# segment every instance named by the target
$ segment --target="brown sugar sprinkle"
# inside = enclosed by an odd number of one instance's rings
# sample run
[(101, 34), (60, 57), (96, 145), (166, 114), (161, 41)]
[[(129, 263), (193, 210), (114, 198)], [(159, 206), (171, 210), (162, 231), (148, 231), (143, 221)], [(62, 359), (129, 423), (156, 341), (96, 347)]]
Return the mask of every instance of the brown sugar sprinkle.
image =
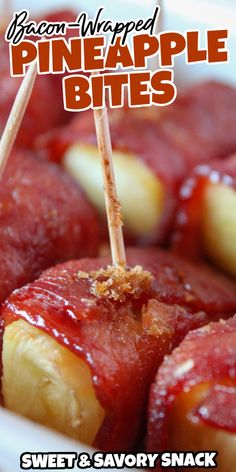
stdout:
[(98, 298), (106, 298), (121, 302), (124, 302), (129, 295), (137, 299), (141, 296), (142, 293), (151, 289), (153, 278), (152, 274), (138, 265), (132, 268), (108, 266), (99, 270), (88, 273), (84, 272), (78, 272), (77, 276), (82, 279), (89, 279), (91, 282), (90, 292)]
[(80, 279), (89, 279), (90, 276), (88, 275), (90, 274), (84, 271), (80, 271), (77, 273), (77, 277)]

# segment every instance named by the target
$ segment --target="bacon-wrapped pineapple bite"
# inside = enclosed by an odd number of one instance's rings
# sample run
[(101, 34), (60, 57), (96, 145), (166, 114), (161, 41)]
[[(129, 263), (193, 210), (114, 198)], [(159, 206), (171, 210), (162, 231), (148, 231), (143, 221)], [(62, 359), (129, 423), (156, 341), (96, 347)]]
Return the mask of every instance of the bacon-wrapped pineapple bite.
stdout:
[(99, 232), (98, 219), (96, 213), (77, 184), (57, 166), (51, 163), (42, 161), (28, 152), (19, 150), (13, 152), (10, 157), (4, 173), (1, 179), (0, 190), (0, 302), (1, 304), (12, 290), (36, 278), (43, 270), (57, 263), (78, 257), (96, 255), (98, 248)]
[[(178, 189), (183, 180), (197, 164), (219, 158), (236, 149), (236, 140), (233, 126), (236, 116), (236, 90), (232, 87), (217, 83), (205, 83), (192, 88), (182, 95), (170, 106), (163, 110), (151, 109), (141, 110), (127, 108), (111, 110), (109, 116), (115, 169), (119, 192), (119, 197), (122, 207), (127, 235), (142, 244), (162, 241), (169, 232), (177, 202)], [(38, 145), (49, 159), (61, 161), (68, 172), (78, 179), (90, 199), (97, 207), (101, 214), (105, 213), (102, 190), (102, 180), (96, 146), (96, 137), (92, 112), (84, 112), (73, 119), (68, 126), (48, 134), (38, 141)]]
[[(65, 114), (60, 96), (56, 91), (53, 80), (49, 76), (43, 75), (37, 78), (30, 102), (19, 132), (16, 142), (20, 146), (32, 147), (36, 136), (46, 132), (48, 130), (65, 122), (64, 118)], [(2, 132), (16, 95), (22, 81), (22, 77), (10, 77), (9, 53), (8, 45), (2, 37), (0, 40), (0, 53), (1, 57), (0, 68), (0, 131)]]
[(236, 164), (236, 154), (223, 161), (217, 161), (210, 164), (197, 167), (192, 175), (183, 186), (180, 193), (180, 200), (176, 228), (173, 237), (173, 245), (178, 251), (182, 251), (191, 258), (206, 257), (226, 272), (236, 277)]
[[(216, 460), (219, 472), (234, 472), (236, 461), (236, 327), (236, 316), (226, 321), (221, 320), (189, 333), (180, 345), (175, 349), (171, 355), (166, 357), (158, 372), (155, 382), (151, 389), (149, 409), (148, 436), (147, 445), (149, 451), (218, 451)], [(199, 470), (205, 470), (204, 466)]]
[(235, 284), (223, 276), (216, 274), (204, 266), (194, 266), (167, 252), (143, 249), (131, 249), (127, 251), (128, 270), (108, 266), (111, 260), (107, 257), (68, 262), (45, 271), (38, 280), (14, 292), (4, 306), (2, 312), (5, 325), (3, 340), (3, 394), (6, 407), (25, 416), (104, 450), (130, 450), (137, 447), (143, 434), (148, 391), (157, 369), (164, 356), (179, 342), (190, 328), (202, 326), (211, 320), (229, 316), (236, 310)]
[[(32, 95), (19, 132), (16, 141), (17, 145), (24, 146), (32, 148), (36, 137), (55, 127), (67, 123), (71, 114), (64, 110), (62, 96), (62, 84), (61, 86), (62, 75), (41, 75), (37, 77)], [(6, 121), (14, 101), (17, 92), (22, 81), (22, 77), (11, 77), (9, 55), (9, 44), (5, 41), (3, 31), (0, 34), (0, 54), (1, 58), (0, 65), (0, 135), (5, 127)], [(75, 20), (76, 14), (72, 11), (66, 10), (54, 12), (43, 18), (44, 21), (54, 22), (65, 21), (71, 22)], [(36, 40), (36, 37), (30, 37), (31, 40)], [(39, 17), (36, 21), (40, 21)]]

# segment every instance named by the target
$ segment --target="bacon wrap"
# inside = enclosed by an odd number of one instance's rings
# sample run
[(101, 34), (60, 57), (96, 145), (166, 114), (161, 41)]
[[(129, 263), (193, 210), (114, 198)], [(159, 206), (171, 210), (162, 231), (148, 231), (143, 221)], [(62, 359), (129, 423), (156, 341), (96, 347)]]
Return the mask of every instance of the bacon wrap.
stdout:
[[(71, 115), (69, 112), (65, 111), (63, 105), (62, 90), (62, 86), (61, 82), (63, 75), (52, 75), (41, 75), (37, 77), (27, 109), (23, 119), (21, 127), (16, 139), (16, 143), (21, 146), (32, 147), (37, 136), (46, 132), (52, 128), (67, 123)], [(2, 34), (0, 37), (0, 54), (1, 58), (0, 67), (0, 134), (3, 131), (22, 79), (21, 77), (10, 77), (9, 47)], [(53, 22), (64, 21), (75, 21), (76, 14), (68, 10), (53, 13), (44, 18), (44, 20)], [(30, 37), (31, 40), (37, 40), (33, 37)], [(37, 22), (42, 19), (38, 18)]]
[(235, 154), (222, 161), (218, 160), (206, 165), (198, 165), (183, 185), (180, 191), (178, 211), (176, 218), (176, 225), (172, 237), (172, 247), (179, 252), (184, 252), (185, 255), (197, 260), (204, 256), (204, 250), (202, 246), (201, 224), (203, 211), (202, 206), (206, 187), (211, 184), (223, 183), (225, 185), (236, 189), (236, 154)]
[[(146, 404), (150, 383), (153, 382), (157, 368), (165, 355), (176, 342), (176, 335), (179, 341), (193, 325), (200, 326), (215, 317), (215, 312), (223, 312), (226, 316), (234, 311), (236, 306), (235, 284), (226, 278), (215, 275), (203, 266), (197, 268), (166, 252), (157, 250), (128, 249), (127, 254), (129, 267), (140, 264), (154, 275), (153, 286), (136, 300), (129, 295), (124, 303), (104, 298), (98, 298), (90, 292), (91, 280), (87, 278), (79, 278), (78, 272), (96, 270), (106, 266), (111, 260), (106, 257), (69, 262), (45, 271), (37, 281), (13, 292), (3, 309), (3, 315), (6, 325), (21, 317), (45, 332), (86, 361), (91, 370), (93, 382), (98, 400), (106, 412), (105, 420), (95, 440), (95, 447), (107, 450), (129, 450), (138, 446), (144, 427)], [(155, 313), (145, 308), (149, 300), (160, 302), (158, 323), (162, 323), (160, 332), (155, 331)], [(170, 336), (166, 327), (167, 318), (172, 320), (173, 331)], [(206, 311), (200, 315), (194, 315), (197, 309)], [(176, 330), (177, 320), (180, 320), (182, 328)], [(180, 305), (187, 308), (188, 314), (184, 314)], [(196, 299), (189, 297), (189, 293), (195, 294)], [(175, 302), (178, 306), (172, 307)]]
[[(165, 197), (163, 215), (154, 233), (140, 242), (145, 243), (162, 241), (170, 231), (178, 197), (178, 189), (183, 180), (194, 167), (198, 164), (222, 157), (236, 150), (236, 138), (233, 127), (236, 117), (236, 89), (216, 82), (208, 82), (193, 87), (184, 94), (179, 94), (179, 98), (170, 106), (160, 111), (154, 108), (143, 111), (125, 108), (117, 110), (110, 110), (109, 117), (113, 149), (133, 153), (143, 160), (162, 181), (165, 189)], [(52, 160), (60, 161), (68, 147), (76, 142), (96, 145), (96, 136), (93, 115), (89, 110), (73, 118), (69, 125), (61, 129), (50, 132), (37, 142), (37, 145), (47, 157)]]
[(171, 355), (166, 357), (157, 374), (155, 382), (151, 389), (150, 398), (147, 445), (148, 451), (170, 450), (168, 432), (168, 420), (176, 400), (181, 393), (190, 391), (194, 387), (205, 383), (209, 384), (207, 396), (200, 403), (195, 405), (192, 412), (209, 426), (236, 434), (236, 316), (228, 320), (210, 324), (188, 334), (182, 343), (175, 349)]
[(98, 223), (96, 214), (75, 182), (57, 166), (33, 157), (31, 154), (19, 150), (11, 155), (0, 186), (0, 301), (1, 304), (12, 290), (36, 278), (44, 270), (54, 264), (78, 257), (96, 255), (98, 247)]

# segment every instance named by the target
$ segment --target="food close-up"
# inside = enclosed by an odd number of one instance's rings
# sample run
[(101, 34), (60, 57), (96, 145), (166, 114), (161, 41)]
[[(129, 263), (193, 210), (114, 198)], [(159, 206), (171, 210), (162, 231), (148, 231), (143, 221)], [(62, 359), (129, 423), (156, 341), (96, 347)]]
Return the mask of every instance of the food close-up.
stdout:
[[(188, 462), (165, 465), (161, 461), (162, 453), (190, 453), (193, 462), (198, 453), (214, 452), (216, 457), (214, 468), (220, 472), (235, 472), (236, 468), (236, 83), (231, 65), (232, 53), (217, 60), (230, 41), (236, 46), (236, 38), (228, 25), (236, 16), (235, 5), (206, 1), (206, 11), (212, 11), (212, 21), (194, 14), (189, 5), (189, 20), (186, 12), (180, 28), (187, 34), (174, 33), (166, 45), (174, 70), (175, 96), (163, 107), (152, 101), (144, 106), (144, 81), (133, 91), (131, 81), (119, 88), (122, 98), (121, 106), (111, 106), (114, 88), (104, 90), (103, 106), (84, 106), (84, 110), (72, 110), (65, 106), (66, 80), (74, 76), (83, 84), (109, 74), (109, 68), (84, 68), (73, 70), (72, 63), (75, 39), (81, 38), (81, 58), (86, 50), (85, 41), (95, 38), (97, 42), (91, 49), (90, 63), (94, 65), (101, 59), (98, 52), (99, 36), (105, 34), (100, 23), (100, 32), (84, 31), (82, 21), (75, 27), (80, 14), (86, 11), (84, 19), (93, 18), (101, 5), (93, 1), (88, 5), (54, 2), (37, 7), (22, 1), (3, 4), (0, 38), (0, 285), (0, 414), (6, 414), (0, 425), (0, 456), (4, 454), (4, 431), (11, 432), (10, 421), (21, 420), (37, 438), (51, 451), (56, 451), (57, 437), (65, 441), (65, 449), (90, 454), (97, 451), (147, 457), (155, 453), (160, 457), (152, 467), (156, 470), (204, 470), (213, 466)], [(140, 22), (146, 35), (146, 47), (142, 52), (151, 58), (141, 70), (162, 71), (169, 64), (162, 63), (165, 52), (163, 31), (178, 30), (179, 14), (169, 1), (153, 2), (145, 7), (135, 0), (127, 2), (127, 12), (121, 6), (106, 4), (102, 15), (118, 20)], [(113, 59), (117, 53), (117, 67), (111, 71), (113, 83), (124, 74), (137, 74), (124, 65), (128, 55), (118, 31), (118, 46), (111, 43)], [(204, 33), (217, 29), (218, 39), (208, 45), (208, 60), (201, 60), (203, 52), (190, 34), (198, 28)], [(26, 30), (22, 49), (16, 26), (8, 27), (15, 11), (28, 9), (27, 21), (32, 21), (31, 29)], [(60, 48), (62, 71), (55, 74), (56, 54), (49, 60), (46, 55), (51, 41)], [(40, 33), (36, 25), (57, 25), (64, 22), (68, 27), (60, 33)], [(13, 55), (19, 50), (26, 67), (23, 75), (14, 74)], [(22, 50), (38, 44), (45, 53), (44, 63)], [(18, 471), (7, 455), (0, 465), (2, 472)], [(24, 444), (21, 454), (31, 450), (20, 426), (15, 427)], [(158, 61), (151, 50), (154, 36), (159, 40)], [(153, 18), (153, 28), (139, 18)], [(131, 107), (131, 99), (138, 96), (141, 103)], [(128, 41), (140, 31), (127, 32)], [(145, 468), (145, 459), (139, 464), (134, 462), (134, 467)], [(161, 94), (165, 95), (167, 81), (163, 80)], [(150, 89), (154, 90), (154, 75), (150, 80)], [(74, 93), (80, 94), (80, 86), (75, 85)], [(185, 47), (184, 63), (179, 59)], [(91, 461), (89, 470), (96, 469)]]

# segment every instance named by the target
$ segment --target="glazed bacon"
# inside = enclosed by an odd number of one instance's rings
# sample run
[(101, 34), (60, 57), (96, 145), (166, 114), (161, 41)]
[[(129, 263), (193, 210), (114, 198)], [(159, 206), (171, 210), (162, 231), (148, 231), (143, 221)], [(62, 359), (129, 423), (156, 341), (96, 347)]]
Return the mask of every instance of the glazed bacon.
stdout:
[(50, 266), (63, 261), (77, 257), (97, 255), (99, 232), (96, 214), (75, 182), (58, 167), (50, 163), (44, 162), (25, 151), (14, 151), (10, 157), (0, 185), (0, 264), (1, 268), (0, 279), (0, 303), (2, 303), (12, 290), (38, 277), (41, 272)]
[(233, 155), (222, 161), (218, 160), (206, 165), (197, 166), (181, 188), (175, 230), (172, 237), (172, 242), (173, 248), (180, 252), (184, 252), (186, 256), (196, 260), (204, 257), (208, 257), (217, 265), (234, 276), (236, 275), (236, 253), (234, 247), (236, 229), (235, 210), (234, 205), (236, 205), (236, 155)]
[(169, 135), (178, 142), (184, 153), (190, 155), (186, 163), (187, 171), (199, 164), (209, 162), (213, 159), (221, 159), (226, 157), (235, 150), (235, 138), (233, 135), (233, 120), (235, 119), (236, 101), (236, 88), (223, 83), (214, 81), (200, 83), (189, 88), (186, 93), (182, 93), (174, 104), (164, 110), (167, 115), (167, 120), (163, 122), (164, 127)]
[(127, 254), (129, 267), (139, 264), (146, 270), (150, 271), (154, 278), (150, 287), (143, 291), (138, 298), (128, 294), (125, 301), (96, 296), (91, 290), (91, 280), (86, 274), (100, 269), (110, 263), (110, 259), (106, 257), (68, 262), (45, 271), (37, 281), (13, 292), (3, 309), (3, 316), (6, 326), (18, 319), (22, 319), (46, 333), (86, 362), (90, 369), (96, 396), (105, 411), (105, 418), (94, 442), (96, 447), (106, 450), (130, 450), (139, 445), (143, 434), (147, 398), (150, 384), (154, 379), (157, 368), (165, 355), (181, 340), (191, 327), (201, 326), (220, 316), (228, 317), (236, 310), (236, 297), (235, 284), (226, 278), (215, 273), (204, 266), (194, 266), (170, 253), (158, 250), (128, 249)]
[[(19, 132), (16, 141), (18, 145), (32, 148), (36, 137), (55, 127), (67, 123), (71, 114), (65, 111), (63, 106), (62, 91), (62, 75), (42, 75), (37, 77), (30, 101), (28, 106)], [(9, 47), (2, 34), (0, 37), (0, 53), (1, 57), (0, 68), (0, 133), (3, 131), (17, 92), (23, 77), (11, 77), (10, 73), (9, 52)], [(76, 17), (75, 13), (68, 10), (53, 13), (43, 18), (47, 21), (74, 21)], [(40, 22), (40, 19), (35, 20)]]
[(149, 411), (147, 446), (149, 451), (176, 450), (218, 450), (217, 458), (218, 468), (222, 472), (226, 471), (230, 472), (235, 470), (236, 400), (236, 315), (234, 317), (226, 321), (221, 320), (189, 333), (179, 347), (175, 349), (171, 355), (166, 357), (157, 374), (155, 382), (151, 389)]
[[(126, 108), (110, 111), (109, 115), (113, 148), (135, 153), (154, 169), (162, 179), (179, 184), (189, 171), (198, 164), (226, 156), (236, 148), (236, 142), (233, 131), (233, 122), (235, 118), (236, 98), (236, 88), (217, 82), (204, 82), (189, 89), (184, 93), (180, 93), (175, 102), (168, 107), (160, 110), (147, 108), (142, 111)], [(58, 134), (56, 130), (49, 134), (45, 139), (48, 144), (47, 152), (50, 159), (59, 161), (68, 146), (77, 141), (96, 145), (96, 136), (92, 113), (88, 112), (79, 114)]]
[[(63, 104), (60, 95), (56, 90), (54, 86), (54, 82), (50, 76), (44, 75), (36, 78), (35, 86), (18, 135), (16, 141), (17, 145), (32, 147), (36, 136), (47, 131), (52, 128), (66, 122), (66, 113), (63, 109)], [(3, 131), (17, 92), (22, 81), (21, 77), (10, 77), (8, 44), (1, 37), (0, 42), (0, 52), (1, 56), (0, 71), (0, 109), (1, 113), (0, 124), (0, 130)]]
[[(172, 223), (178, 197), (178, 189), (183, 180), (196, 165), (208, 162), (213, 159), (222, 158), (231, 152), (236, 150), (236, 140), (233, 126), (236, 116), (236, 90), (232, 87), (215, 82), (207, 82), (191, 88), (179, 96), (171, 106), (160, 110), (154, 109), (139, 110), (126, 108), (110, 110), (109, 116), (113, 150), (133, 154), (146, 165), (162, 183), (164, 191), (164, 199), (162, 213), (152, 233), (139, 238), (139, 242), (144, 243), (162, 241), (169, 232)], [(50, 132), (38, 141), (38, 145), (50, 160), (61, 161), (67, 149), (75, 143), (92, 146), (96, 146), (96, 137), (92, 113), (86, 112), (77, 115), (67, 127)]]

